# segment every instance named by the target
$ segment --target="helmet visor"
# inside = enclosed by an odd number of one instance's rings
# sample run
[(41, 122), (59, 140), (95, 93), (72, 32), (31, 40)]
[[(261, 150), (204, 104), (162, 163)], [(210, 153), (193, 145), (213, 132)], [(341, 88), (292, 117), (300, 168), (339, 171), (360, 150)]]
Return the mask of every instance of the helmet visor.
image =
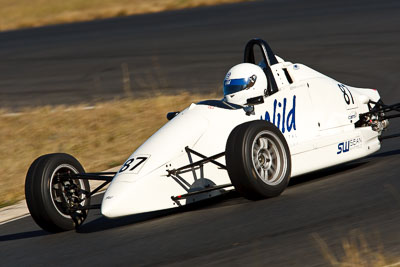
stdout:
[(255, 82), (256, 77), (254, 74), (252, 77), (248, 78), (232, 79), (228, 79), (224, 81), (224, 85), (223, 92), (224, 90), (224, 95), (227, 95), (235, 93), (245, 89), (247, 89), (253, 86)]

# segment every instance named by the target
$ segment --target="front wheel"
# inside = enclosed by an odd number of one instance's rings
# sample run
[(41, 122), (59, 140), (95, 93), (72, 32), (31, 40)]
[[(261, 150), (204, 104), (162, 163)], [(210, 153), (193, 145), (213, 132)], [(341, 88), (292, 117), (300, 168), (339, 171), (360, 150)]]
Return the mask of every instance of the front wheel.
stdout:
[(86, 207), (89, 205), (90, 199), (86, 197), (90, 191), (88, 180), (73, 179), (75, 178), (69, 174), (76, 174), (85, 172), (80, 163), (71, 155), (61, 153), (42, 155), (34, 161), (30, 167), (26, 176), (25, 191), (26, 201), (30, 212), (35, 222), (43, 229), (50, 232), (58, 232), (71, 230), (79, 226), (86, 218), (88, 213)]
[(253, 121), (242, 124), (233, 129), (227, 141), (225, 158), (227, 170), (232, 183), (236, 190), (243, 196), (249, 199), (255, 200), (265, 198), (279, 196), (287, 186), (291, 172), (291, 158), (288, 145), (283, 135), (277, 127), (267, 121)]

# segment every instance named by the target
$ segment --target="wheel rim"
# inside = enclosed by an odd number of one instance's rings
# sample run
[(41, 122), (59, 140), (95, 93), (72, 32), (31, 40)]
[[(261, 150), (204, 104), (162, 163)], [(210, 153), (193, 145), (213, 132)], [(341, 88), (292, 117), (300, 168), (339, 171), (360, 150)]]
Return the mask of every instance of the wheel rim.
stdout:
[(261, 131), (255, 138), (252, 145), (252, 160), (254, 169), (261, 180), (268, 185), (276, 185), (280, 183), (284, 178), (286, 173), (287, 165), (287, 157), (284, 148), (283, 144), (278, 137), (273, 133), (269, 131)]
[[(58, 179), (60, 174), (72, 173), (76, 174), (79, 173), (77, 169), (71, 165), (67, 164), (60, 165), (54, 170), (50, 180), (50, 194), (52, 202), (55, 208), (59, 214), (66, 218), (71, 219), (71, 200), (79, 198), (77, 206), (85, 207), (86, 201), (84, 194), (80, 191), (86, 189), (84, 184), (82, 180), (74, 179), (62, 180)], [(83, 210), (75, 210), (76, 215), (83, 215)], [(75, 192), (71, 192), (72, 188), (76, 188)]]

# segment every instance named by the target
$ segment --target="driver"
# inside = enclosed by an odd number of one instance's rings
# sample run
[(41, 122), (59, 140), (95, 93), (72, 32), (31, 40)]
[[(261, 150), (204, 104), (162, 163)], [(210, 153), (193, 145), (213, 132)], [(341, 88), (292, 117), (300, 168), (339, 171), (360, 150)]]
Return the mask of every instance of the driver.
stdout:
[(264, 72), (260, 66), (254, 64), (248, 63), (241, 63), (231, 68), (228, 72), (224, 80), (223, 89), (224, 93), (224, 97), (227, 102), (244, 106), (247, 102), (247, 99), (266, 95), (268, 84), (266, 76)]

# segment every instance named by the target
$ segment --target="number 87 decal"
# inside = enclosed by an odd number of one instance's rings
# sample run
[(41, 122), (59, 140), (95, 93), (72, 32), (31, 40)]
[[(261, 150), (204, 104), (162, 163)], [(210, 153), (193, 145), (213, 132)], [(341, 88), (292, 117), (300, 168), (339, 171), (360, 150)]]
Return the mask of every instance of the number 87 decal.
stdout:
[[(338, 84), (339, 89), (342, 91), (344, 98), (345, 101), (347, 105), (350, 105), (350, 103), (354, 104), (354, 99), (350, 90), (343, 84)], [(350, 97), (347, 93), (348, 92), (350, 94)], [(350, 102), (350, 98), (351, 97), (351, 100)]]
[(132, 158), (126, 161), (119, 171), (119, 173), (121, 173), (129, 169), (129, 171), (132, 171), (137, 170), (133, 173), (138, 173), (143, 165), (143, 163), (150, 157), (148, 156), (138, 156), (140, 157)]

